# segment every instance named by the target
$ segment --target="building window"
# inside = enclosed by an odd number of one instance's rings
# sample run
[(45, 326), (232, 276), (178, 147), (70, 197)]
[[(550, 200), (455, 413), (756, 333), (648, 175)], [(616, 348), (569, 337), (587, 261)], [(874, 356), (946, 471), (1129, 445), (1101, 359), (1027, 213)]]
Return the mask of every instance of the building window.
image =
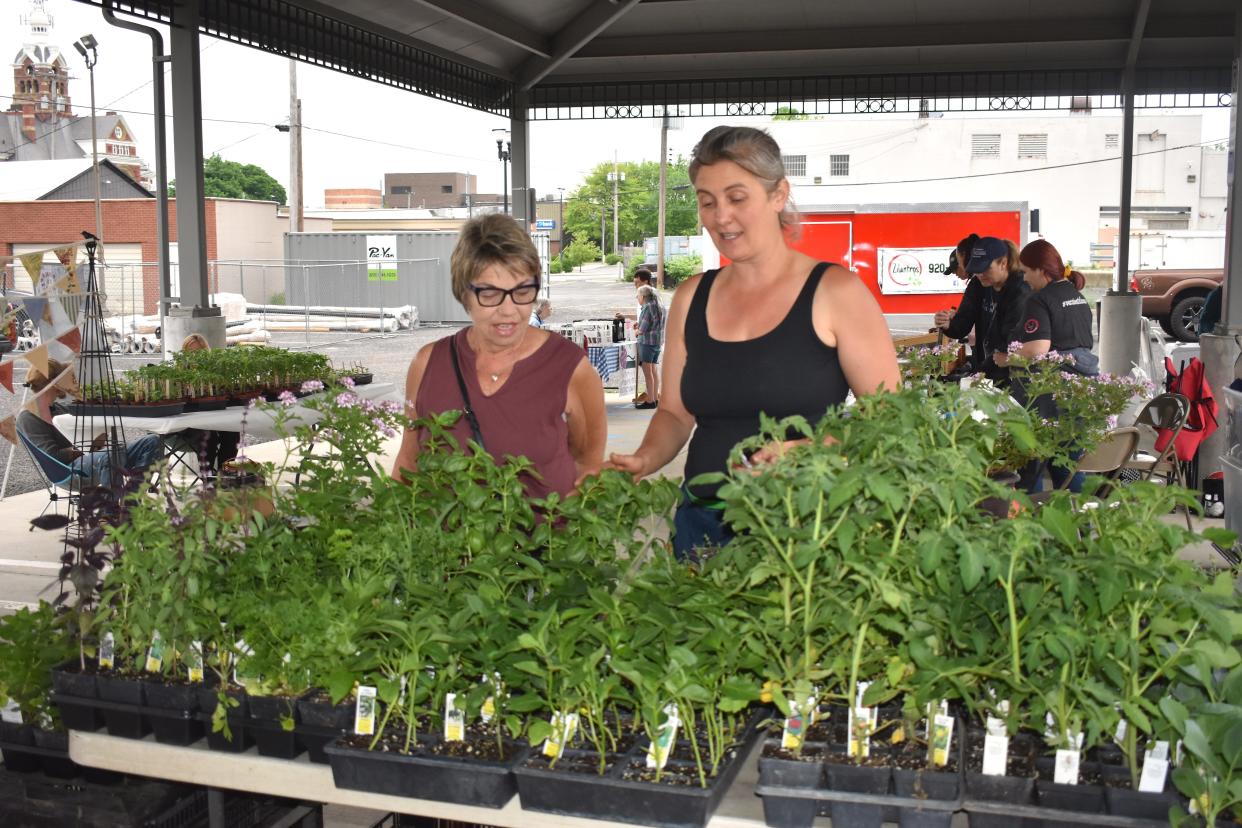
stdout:
[(392, 187), (391, 194), (399, 195), (402, 194), (411, 194), (411, 188), (412, 187), (408, 186), (397, 185)]
[(1047, 134), (1018, 134), (1018, 159), (1034, 159), (1045, 160), (1047, 156)]
[(786, 175), (790, 177), (802, 177), (806, 176), (806, 155), (782, 155), (781, 159), (785, 169)]
[(1001, 134), (972, 134), (972, 143), (971, 158), (1000, 158), (1000, 152)]
[(1111, 133), (1105, 135), (1104, 146), (1106, 150), (1119, 148), (1119, 133)]
[(830, 176), (849, 176), (849, 166), (850, 156), (847, 154), (834, 154), (830, 156)]
[(453, 193), (453, 185), (441, 185), (440, 191), (444, 194), (449, 194)]

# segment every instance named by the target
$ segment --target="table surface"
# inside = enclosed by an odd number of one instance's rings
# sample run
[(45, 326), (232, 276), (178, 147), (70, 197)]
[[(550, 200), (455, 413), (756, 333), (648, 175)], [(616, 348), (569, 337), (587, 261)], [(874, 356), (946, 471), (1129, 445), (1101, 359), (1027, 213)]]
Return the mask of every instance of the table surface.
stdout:
[[(206, 431), (241, 431), (244, 414), (246, 433), (263, 440), (276, 439), (279, 435), (275, 428), (274, 413), (258, 409), (248, 410), (243, 404), (212, 411), (190, 412), (168, 417), (138, 417), (124, 416), (119, 418), (120, 426), (127, 431), (143, 431), (166, 435), (194, 428)], [(353, 389), (359, 396), (370, 400), (399, 399), (399, 392), (393, 383), (373, 382)], [(78, 417), (71, 414), (61, 414), (53, 418), (54, 426), (70, 439), (75, 439)], [(291, 416), (290, 428), (297, 424), (316, 422), (320, 416), (299, 404), (288, 410)], [(88, 416), (80, 419), (89, 420), (93, 432), (102, 431), (105, 419), (101, 416)]]
[[(516, 796), (501, 810), (337, 789), (329, 766), (310, 763), (305, 753), (294, 761), (259, 756), (253, 747), (242, 755), (209, 751), (204, 740), (187, 747), (159, 744), (149, 736), (143, 740), (131, 740), (99, 733), (71, 731), (69, 743), (70, 758), (82, 765), (203, 786), (265, 794), (306, 801), (441, 818), (504, 828), (524, 828), (535, 825), (551, 828), (626, 828), (628, 824), (523, 811)], [(761, 801), (755, 794), (758, 742), (709, 823), (709, 828), (757, 828), (764, 825)]]

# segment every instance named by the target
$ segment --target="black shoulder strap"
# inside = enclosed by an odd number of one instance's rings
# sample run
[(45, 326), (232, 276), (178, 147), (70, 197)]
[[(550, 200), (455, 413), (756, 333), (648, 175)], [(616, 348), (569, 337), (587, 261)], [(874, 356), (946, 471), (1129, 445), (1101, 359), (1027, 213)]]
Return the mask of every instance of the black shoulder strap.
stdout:
[(459, 362), (457, 351), (456, 336), (452, 336), (449, 342), (451, 359), (463, 402), (463, 411), (471, 428), (473, 440), (486, 452), (486, 448), (477, 418), (473, 410)]

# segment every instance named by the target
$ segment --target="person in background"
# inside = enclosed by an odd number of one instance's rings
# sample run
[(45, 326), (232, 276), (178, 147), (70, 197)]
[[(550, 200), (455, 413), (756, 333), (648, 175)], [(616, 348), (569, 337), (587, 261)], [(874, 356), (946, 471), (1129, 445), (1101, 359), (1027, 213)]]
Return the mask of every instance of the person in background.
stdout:
[[(179, 433), (176, 438), (181, 445), (194, 451), (198, 458), (200, 469), (219, 470), (226, 463), (236, 458), (241, 436), (241, 432), (204, 430), (192, 428)], [(181, 345), (180, 352), (211, 351), (210, 344), (201, 333), (193, 333), (186, 336)]]
[[(114, 461), (112, 452), (104, 448), (107, 434), (97, 434), (88, 452), (81, 451), (51, 423), (50, 405), (60, 398), (76, 394), (78, 386), (72, 368), (52, 359), (48, 360), (48, 376), (32, 368), (27, 377), (26, 385), (38, 394), (42, 393), (51, 382), (55, 381), (55, 388), (38, 399), (39, 414), (24, 409), (17, 418), (17, 428), (39, 450), (70, 467), (85, 478), (83, 485), (111, 486)], [(143, 472), (164, 456), (164, 446), (159, 435), (149, 434), (125, 444), (116, 464), (126, 472)]]
[[(406, 413), (413, 419), (458, 410), (466, 412), (451, 429), (461, 447), (474, 439), (499, 463), (508, 456), (529, 458), (537, 474), (524, 479), (527, 496), (540, 499), (553, 491), (568, 496), (584, 476), (598, 472), (602, 464), (607, 431), (602, 380), (581, 348), (561, 335), (529, 326), (527, 308), (538, 299), (541, 268), (539, 256), (528, 234), (509, 216), (489, 214), (468, 221), (462, 228), (450, 261), (451, 291), (471, 317), (471, 324), (454, 334), (422, 347), (411, 362), (406, 381)], [(397, 481), (416, 469), (425, 435), (418, 429), (406, 429), (391, 474)]]
[(936, 312), (933, 325), (952, 340), (974, 339), (971, 362), (973, 368), (981, 370), (983, 352), (980, 347), (980, 327), (984, 286), (976, 279), (966, 272), (965, 267), (980, 237), (973, 233), (959, 241), (950, 257), (948, 271), (956, 274), (959, 279), (967, 280), (967, 285), (957, 306)]
[(994, 237), (983, 237), (977, 241), (964, 268), (984, 289), (978, 292), (981, 311), (977, 316), (975, 353), (982, 355), (982, 362), (975, 367), (996, 383), (1007, 384), (1009, 379), (1008, 361), (1008, 347), (1015, 329), (1019, 323), (1031, 290), (1020, 267), (1018, 250), (1012, 242)]
[(552, 312), (552, 306), (550, 300), (543, 298), (539, 298), (534, 304), (528, 323), (533, 328), (545, 328), (545, 322), (550, 316)]
[[(1098, 358), (1093, 352), (1093, 315), (1089, 304), (1080, 292), (1086, 283), (1083, 275), (1066, 266), (1056, 248), (1046, 240), (1041, 239), (1032, 242), (1022, 249), (1019, 259), (1025, 278), (1033, 292), (1026, 302), (1022, 320), (1014, 333), (1016, 345), (1014, 353), (1030, 360), (1055, 351), (1063, 361), (1063, 369), (1091, 377), (1098, 374)], [(1061, 487), (1068, 479), (1070, 492), (1080, 493), (1086, 475), (1052, 463), (1047, 470), (1055, 487)], [(1040, 492), (1045, 464), (1037, 461), (1022, 472), (1020, 485), (1029, 492)], [(1039, 416), (1051, 419), (1057, 416), (1056, 401), (1042, 396), (1034, 402)], [(1019, 377), (1014, 376), (1014, 396), (1020, 402), (1027, 402)]]
[(638, 409), (653, 409), (657, 407), (659, 399), (659, 379), (658, 364), (663, 343), (665, 313), (656, 290), (648, 284), (638, 289), (638, 294), (641, 304), (636, 333), (636, 350), (646, 384), (646, 400), (635, 405)]
[[(612, 466), (640, 478), (662, 469), (690, 442), (684, 471), (687, 482), (704, 473), (726, 471), (731, 450), (739, 441), (759, 433), (761, 413), (777, 419), (797, 414), (817, 422), (829, 407), (844, 403), (849, 393), (868, 394), (900, 386), (900, 375), (891, 336), (876, 299), (855, 273), (839, 265), (816, 261), (790, 246), (798, 223), (779, 147), (767, 132), (749, 127), (719, 126), (706, 133), (694, 149), (689, 175), (697, 196), (699, 217), (728, 266), (691, 277), (677, 287), (668, 314), (659, 405), (636, 452), (611, 456)], [(720, 547), (732, 539), (717, 495), (718, 485), (686, 485), (675, 516), (674, 553), (681, 560), (695, 559), (697, 548)], [(765, 464), (798, 442), (790, 441), (762, 449), (750, 458), (752, 463)]]
[[(642, 288), (649, 288), (654, 289), (654, 278), (652, 273), (649, 269), (640, 267), (634, 273), (633, 282), (638, 298), (638, 307), (635, 317), (635, 327), (637, 327), (637, 320), (641, 317), (643, 306), (643, 301), (641, 297)], [(634, 399), (635, 406), (653, 408), (655, 405), (647, 406), (646, 403), (654, 403), (657, 398), (648, 392), (653, 386), (648, 384), (647, 389), (637, 393)], [(636, 361), (645, 378), (649, 370), (643, 359), (641, 353), (636, 353)], [(624, 314), (618, 314), (618, 318), (625, 318)], [(655, 370), (653, 365), (651, 370)]]
[(1198, 323), (1198, 334), (1212, 334), (1221, 317), (1223, 284), (1216, 287), (1209, 292), (1202, 307)]

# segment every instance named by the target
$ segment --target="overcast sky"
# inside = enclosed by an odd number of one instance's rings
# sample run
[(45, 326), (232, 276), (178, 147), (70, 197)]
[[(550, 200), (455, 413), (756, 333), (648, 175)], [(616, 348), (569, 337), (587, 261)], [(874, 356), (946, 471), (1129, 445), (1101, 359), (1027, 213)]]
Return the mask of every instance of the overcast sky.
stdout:
[[(456, 171), (477, 174), (479, 192), (500, 192), (501, 170), (491, 129), (509, 126), (506, 119), (306, 64), (298, 64), (298, 91), (302, 102), (305, 205), (322, 206), (324, 188), (353, 187), (381, 188), (384, 172)], [(263, 167), (287, 188), (289, 137), (273, 127), (288, 120), (288, 60), (265, 52), (204, 36), (201, 40), (202, 104), (205, 153)], [(70, 94), (75, 112), (88, 115), (90, 99), (85, 63), (71, 45), (82, 34), (92, 33), (99, 42), (95, 97), (100, 111), (121, 111), (136, 135), (140, 156), (154, 166), (150, 41), (147, 36), (110, 26), (96, 7), (71, 0), (47, 0), (54, 19), (53, 43), (63, 49), (71, 71)], [(657, 160), (660, 151), (658, 120), (534, 121), (532, 125), (532, 183), (539, 195), (574, 189), (593, 165), (617, 154), (620, 160)], [(9, 64), (25, 40), (27, 28), (20, 20), (32, 8), (30, 0), (0, 1), (0, 52)], [(687, 118), (682, 130), (669, 133), (672, 154), (688, 155), (696, 139), (720, 120)], [(1203, 139), (1228, 138), (1227, 109), (1205, 114)], [(11, 72), (0, 81), (0, 109), (7, 109), (12, 90)], [(169, 135), (170, 176), (174, 176)]]

